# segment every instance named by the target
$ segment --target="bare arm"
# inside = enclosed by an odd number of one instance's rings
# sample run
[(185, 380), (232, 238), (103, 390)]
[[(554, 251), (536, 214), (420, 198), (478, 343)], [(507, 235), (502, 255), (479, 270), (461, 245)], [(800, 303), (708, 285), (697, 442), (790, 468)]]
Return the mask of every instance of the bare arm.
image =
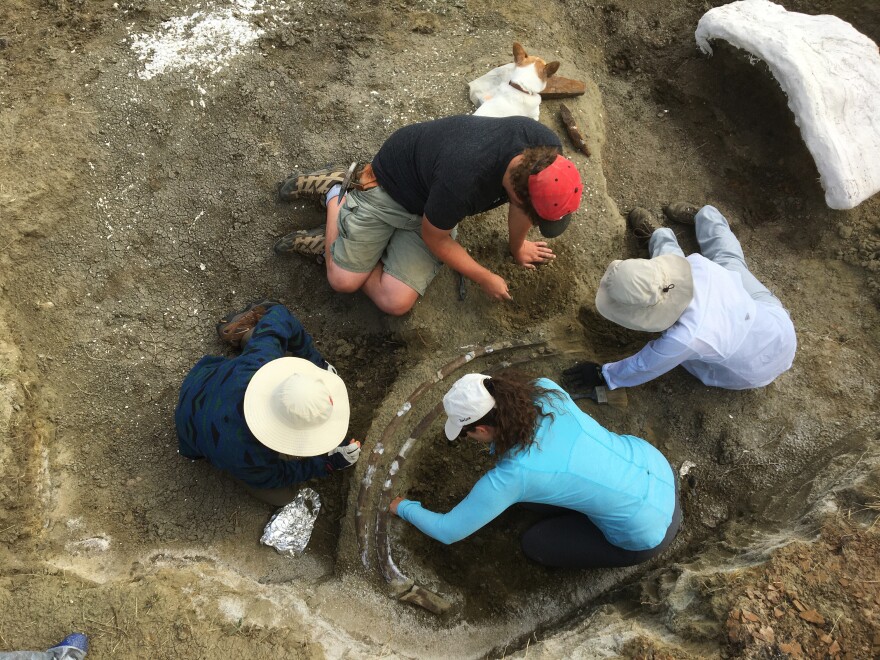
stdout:
[(522, 207), (511, 201), (509, 205), (508, 218), (510, 252), (518, 264), (529, 269), (534, 269), (536, 263), (545, 263), (556, 257), (545, 241), (533, 242), (525, 239), (532, 224), (530, 218)]
[(452, 269), (480, 285), (484, 292), (491, 298), (511, 300), (507, 285), (504, 279), (482, 266), (468, 254), (466, 250), (451, 237), (451, 230), (440, 229), (431, 224), (427, 217), (423, 215), (422, 226), (422, 238), (429, 249), (435, 256)]

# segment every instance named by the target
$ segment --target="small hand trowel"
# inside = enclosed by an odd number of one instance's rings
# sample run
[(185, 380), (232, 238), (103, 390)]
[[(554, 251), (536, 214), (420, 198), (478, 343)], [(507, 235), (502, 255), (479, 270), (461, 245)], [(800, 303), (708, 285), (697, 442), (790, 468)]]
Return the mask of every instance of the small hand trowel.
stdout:
[(614, 390), (610, 390), (604, 386), (598, 386), (587, 391), (571, 393), (570, 395), (573, 400), (585, 399), (589, 399), (601, 405), (608, 405), (617, 408), (626, 408), (628, 405), (628, 399), (625, 388), (621, 388)]

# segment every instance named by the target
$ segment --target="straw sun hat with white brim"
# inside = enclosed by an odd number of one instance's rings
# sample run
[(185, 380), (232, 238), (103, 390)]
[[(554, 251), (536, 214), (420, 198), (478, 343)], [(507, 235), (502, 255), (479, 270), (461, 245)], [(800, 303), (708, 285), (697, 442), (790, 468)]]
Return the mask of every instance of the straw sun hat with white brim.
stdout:
[(649, 259), (614, 260), (608, 267), (600, 282), (596, 297), (596, 307), (602, 316), (624, 327), (638, 331), (659, 332), (667, 329), (675, 323), (693, 299), (693, 280), (690, 263), (683, 256), (668, 254)]
[(256, 372), (248, 384), (244, 399), (244, 416), (251, 433), (264, 445), (283, 454), (302, 457), (314, 456), (326, 453), (339, 445), (347, 433), (350, 413), (349, 401), (346, 386), (340, 377), (302, 358), (282, 357), (267, 363)]

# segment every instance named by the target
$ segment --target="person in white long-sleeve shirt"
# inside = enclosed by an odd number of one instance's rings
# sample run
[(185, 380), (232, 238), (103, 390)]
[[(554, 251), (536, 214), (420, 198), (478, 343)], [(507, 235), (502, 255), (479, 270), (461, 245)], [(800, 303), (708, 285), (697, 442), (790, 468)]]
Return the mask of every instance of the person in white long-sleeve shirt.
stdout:
[(601, 280), (596, 299), (597, 310), (606, 318), (630, 329), (664, 333), (637, 353), (625, 359), (607, 364), (581, 363), (566, 371), (567, 380), (581, 386), (605, 385), (610, 389), (641, 385), (680, 365), (706, 385), (730, 389), (748, 389), (766, 386), (792, 366), (796, 348), (795, 331), (789, 315), (780, 302), (748, 269), (740, 243), (733, 234), (725, 217), (714, 206), (704, 206), (694, 214), (667, 212), (674, 219), (685, 222), (692, 217), (702, 254), (684, 255), (671, 229), (664, 227), (652, 227), (643, 210), (631, 213), (630, 220), (637, 235), (650, 236), (648, 246), (651, 259), (631, 259), (612, 262)]

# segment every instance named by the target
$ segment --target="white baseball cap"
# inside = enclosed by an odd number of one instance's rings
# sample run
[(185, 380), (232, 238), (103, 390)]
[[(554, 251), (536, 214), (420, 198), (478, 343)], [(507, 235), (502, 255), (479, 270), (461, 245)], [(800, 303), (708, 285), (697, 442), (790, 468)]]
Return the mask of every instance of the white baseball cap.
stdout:
[(249, 383), (244, 396), (244, 414), (249, 430), (264, 445), (283, 454), (306, 457), (325, 453), (337, 446), (344, 438), (348, 428), (350, 409), (346, 386), (338, 375), (320, 368), (307, 360), (293, 357), (281, 357), (267, 363), (256, 372)]
[(448, 418), (445, 424), (445, 433), (448, 440), (453, 440), (459, 436), (463, 427), (479, 420), (495, 407), (495, 400), (489, 393), (483, 382), (491, 377), (481, 374), (467, 374), (454, 383), (443, 399), (443, 406)]

